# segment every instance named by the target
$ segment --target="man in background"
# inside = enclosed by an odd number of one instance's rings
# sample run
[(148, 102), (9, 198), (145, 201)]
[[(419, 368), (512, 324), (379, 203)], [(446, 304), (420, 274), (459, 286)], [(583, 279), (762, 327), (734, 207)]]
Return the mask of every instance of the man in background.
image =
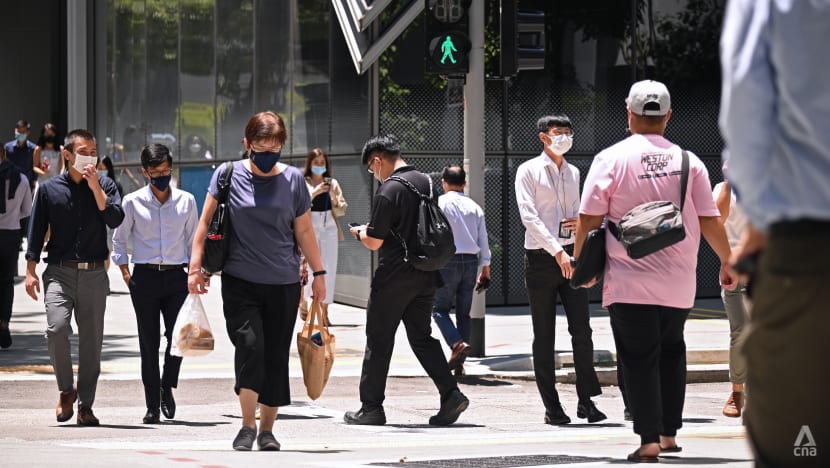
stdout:
[[(463, 365), (470, 348), (471, 327), (470, 316), (474, 290), (477, 282), (484, 288), (490, 281), (490, 252), (484, 214), (480, 206), (470, 198), (465, 196), (466, 174), (460, 165), (450, 165), (443, 170), (442, 179), (444, 194), (439, 197), (438, 204), (446, 216), (452, 229), (456, 249), (456, 253), (440, 271), (444, 285), (437, 290), (432, 315), (451, 351), (451, 355), (448, 364), (456, 376), (464, 375)], [(455, 304), (456, 323), (448, 316), (453, 303)]]

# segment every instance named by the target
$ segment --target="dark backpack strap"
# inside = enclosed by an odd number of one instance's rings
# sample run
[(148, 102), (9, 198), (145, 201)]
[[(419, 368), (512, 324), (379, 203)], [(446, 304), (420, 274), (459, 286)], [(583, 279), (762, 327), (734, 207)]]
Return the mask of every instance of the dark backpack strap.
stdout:
[(229, 196), (231, 182), (231, 178), (233, 171), (233, 161), (229, 161), (224, 164), (224, 172), (219, 176), (218, 191), (219, 198), (217, 201), (220, 203), (227, 203)]
[(391, 180), (397, 181), (401, 183), (420, 198), (423, 199), (432, 199), (432, 179), (428, 176), (429, 179), (430, 191), (429, 197), (425, 195), (418, 190), (416, 186), (409, 181), (399, 176), (392, 176), (388, 178)]
[(689, 173), (689, 157), (687, 151), (683, 149), (682, 154), (681, 177), (681, 191), (680, 210), (682, 213), (685, 202)]

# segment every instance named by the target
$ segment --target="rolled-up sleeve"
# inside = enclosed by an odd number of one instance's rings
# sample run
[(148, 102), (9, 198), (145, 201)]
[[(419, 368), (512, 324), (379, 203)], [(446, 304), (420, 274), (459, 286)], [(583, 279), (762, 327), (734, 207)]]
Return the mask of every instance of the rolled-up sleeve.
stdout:
[(122, 208), (124, 216), (122, 223), (116, 228), (113, 234), (113, 248), (112, 261), (117, 265), (124, 265), (129, 263), (128, 246), (129, 235), (131, 235), (134, 223), (133, 212), (131, 201), (127, 199)]

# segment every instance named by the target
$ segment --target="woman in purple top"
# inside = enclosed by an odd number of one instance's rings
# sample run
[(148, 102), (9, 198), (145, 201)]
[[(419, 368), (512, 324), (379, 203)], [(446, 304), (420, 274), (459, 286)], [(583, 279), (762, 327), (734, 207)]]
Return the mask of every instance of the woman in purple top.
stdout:
[[(232, 444), (235, 450), (251, 450), (255, 438), (260, 450), (279, 450), (280, 446), (272, 432), (278, 407), (290, 404), (289, 374), (288, 370), (289, 354), (301, 291), (298, 247), (304, 253), (313, 271), (312, 291), (315, 299), (322, 302), (326, 294), (323, 268), (310, 217), (311, 200), (302, 174), (298, 169), (279, 162), (280, 153), (287, 136), (283, 119), (271, 111), (255, 114), (246, 125), (244, 143), (249, 158), (234, 162), (230, 184), (229, 207), (232, 230), (228, 257), (223, 268), (222, 279), (223, 310), (228, 334), (235, 347), (236, 390), (242, 411), (242, 427)], [(224, 171), (222, 165), (215, 172), (211, 181), (198, 228), (195, 233), (189, 270), (188, 285), (190, 293), (204, 294), (209, 283), (201, 268), (204, 241), (212, 215), (217, 206), (217, 182)], [(258, 436), (255, 416), (256, 404), (260, 404), (260, 423)]]

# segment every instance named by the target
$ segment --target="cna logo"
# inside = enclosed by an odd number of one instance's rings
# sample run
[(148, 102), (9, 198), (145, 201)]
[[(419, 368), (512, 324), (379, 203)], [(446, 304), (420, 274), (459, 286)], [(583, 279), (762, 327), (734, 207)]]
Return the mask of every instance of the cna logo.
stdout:
[(806, 456), (813, 457), (817, 456), (817, 449), (815, 441), (809, 426), (803, 424), (794, 442), (793, 455), (797, 457), (802, 457)]

